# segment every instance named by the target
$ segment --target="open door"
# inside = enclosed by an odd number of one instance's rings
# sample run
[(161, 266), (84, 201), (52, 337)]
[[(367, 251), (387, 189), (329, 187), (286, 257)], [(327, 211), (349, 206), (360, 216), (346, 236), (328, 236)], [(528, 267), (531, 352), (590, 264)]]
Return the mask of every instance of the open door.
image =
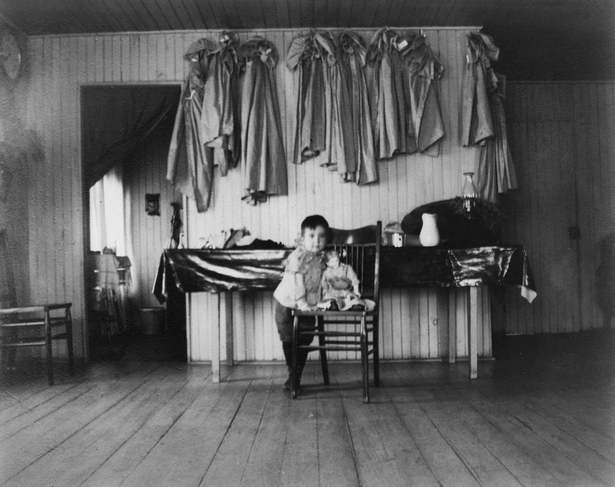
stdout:
[[(172, 203), (181, 202), (181, 197), (165, 179), (167, 157), (180, 90), (178, 85), (88, 86), (82, 88), (84, 203), (86, 246), (87, 266), (85, 272), (86, 298), (90, 353), (93, 358), (113, 351), (113, 339), (123, 344), (127, 338), (140, 332), (140, 311), (160, 306), (150, 292), (159, 256), (169, 239), (171, 230)], [(118, 285), (101, 291), (101, 262), (106, 273), (114, 268), (109, 262), (115, 262), (119, 272), (114, 282)], [(160, 211), (151, 215), (146, 212), (146, 195), (158, 195)]]

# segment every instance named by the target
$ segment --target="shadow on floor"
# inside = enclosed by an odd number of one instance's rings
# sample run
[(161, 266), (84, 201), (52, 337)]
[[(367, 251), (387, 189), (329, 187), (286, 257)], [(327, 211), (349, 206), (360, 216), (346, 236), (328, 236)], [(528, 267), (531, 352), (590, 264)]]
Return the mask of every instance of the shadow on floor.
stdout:
[(91, 343), (91, 357), (93, 362), (114, 360), (129, 361), (183, 362), (187, 361), (186, 337), (177, 337), (166, 334), (156, 335), (150, 335), (134, 332), (125, 332), (118, 335), (113, 335), (111, 343), (102, 339)]

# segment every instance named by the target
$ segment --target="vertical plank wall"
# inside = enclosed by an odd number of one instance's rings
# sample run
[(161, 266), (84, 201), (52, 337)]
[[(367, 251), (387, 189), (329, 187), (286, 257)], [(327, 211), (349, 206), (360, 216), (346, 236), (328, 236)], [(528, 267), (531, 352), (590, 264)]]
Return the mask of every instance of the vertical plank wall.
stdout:
[[(33, 301), (73, 301), (77, 323), (78, 356), (86, 353), (83, 325), (84, 308), (83, 285), (83, 223), (80, 148), (80, 86), (94, 83), (158, 83), (181, 82), (187, 70), (183, 55), (190, 44), (201, 37), (216, 38), (217, 32), (189, 32), (68, 36), (36, 36), (29, 38), (30, 87), (27, 98), (26, 122), (42, 139), (45, 160), (32, 172), (28, 212), (30, 271)], [(239, 171), (233, 171), (225, 179), (216, 174), (213, 204), (210, 211), (198, 215), (191, 203), (186, 210), (189, 245), (198, 246), (210, 235), (232, 227), (246, 226), (255, 237), (272, 239), (290, 245), (297, 235), (300, 220), (309, 213), (324, 214), (333, 226), (346, 227), (370, 224), (379, 219), (385, 223), (397, 221), (414, 208), (422, 204), (459, 195), (463, 172), (474, 169), (477, 151), (459, 146), (458, 115), (461, 69), (465, 54), (465, 29), (425, 29), (429, 44), (440, 56), (445, 68), (442, 84), (442, 109), (447, 132), (441, 157), (433, 158), (419, 155), (405, 156), (379, 164), (380, 183), (364, 187), (340, 183), (337, 175), (319, 167), (312, 161), (299, 166), (289, 165), (290, 194), (256, 207), (247, 206), (239, 200), (242, 195)], [(457, 323), (458, 355), (465, 355), (465, 316), (463, 291), (423, 290), (385, 292), (383, 298), (383, 357), (388, 358), (440, 358), (446, 354), (448, 321), (452, 319)], [(240, 360), (266, 360), (282, 358), (271, 314), (271, 296), (265, 292), (234, 299), (236, 331), (236, 357)], [(191, 358), (195, 361), (208, 360), (210, 343), (208, 339), (217, 297), (199, 294), (191, 298)], [(295, 80), (282, 61), (276, 70), (287, 152), (290, 153), (294, 122)], [(486, 293), (482, 302), (480, 354), (489, 355), (491, 351), (489, 297)], [(266, 30), (258, 32), (276, 43), (283, 59), (296, 30)], [(241, 32), (240, 37), (245, 41), (253, 32)], [(373, 31), (363, 31), (368, 40)]]
[[(174, 125), (174, 113), (168, 115), (152, 133), (145, 143), (133, 153), (124, 168), (124, 179), (127, 219), (130, 223), (131, 232), (128, 236), (128, 253), (132, 262), (132, 282), (129, 289), (131, 308), (130, 318), (135, 322), (138, 318), (137, 313), (140, 308), (160, 307), (160, 304), (151, 292), (162, 250), (167, 247), (171, 236), (172, 202), (182, 203), (182, 194), (166, 181), (166, 164), (169, 146), (168, 141)], [(145, 197), (147, 193), (160, 195), (160, 216), (149, 216), (145, 210)], [(180, 94), (180, 86), (177, 90), (178, 99)]]
[[(615, 142), (613, 138), (615, 127), (615, 82), (562, 82), (534, 83), (510, 83), (508, 91), (507, 110), (515, 164), (518, 170), (520, 189), (502, 198), (502, 208), (508, 216), (508, 231), (511, 241), (523, 243), (528, 249), (539, 294), (538, 299), (530, 306), (513, 294), (506, 295), (502, 326), (510, 334), (565, 333), (603, 327), (605, 317), (597, 302), (596, 272), (602, 261), (601, 243), (608, 237), (614, 238), (615, 226)], [(569, 232), (570, 227), (578, 227), (580, 239), (571, 239)]]

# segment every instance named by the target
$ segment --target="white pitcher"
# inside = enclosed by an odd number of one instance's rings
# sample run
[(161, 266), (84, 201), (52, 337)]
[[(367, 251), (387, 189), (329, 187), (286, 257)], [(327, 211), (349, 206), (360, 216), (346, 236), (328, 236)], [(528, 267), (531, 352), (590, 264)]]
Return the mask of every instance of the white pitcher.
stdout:
[(422, 227), (421, 231), (419, 235), (419, 240), (422, 246), (429, 247), (438, 245), (440, 241), (440, 237), (437, 225), (437, 214), (422, 213)]

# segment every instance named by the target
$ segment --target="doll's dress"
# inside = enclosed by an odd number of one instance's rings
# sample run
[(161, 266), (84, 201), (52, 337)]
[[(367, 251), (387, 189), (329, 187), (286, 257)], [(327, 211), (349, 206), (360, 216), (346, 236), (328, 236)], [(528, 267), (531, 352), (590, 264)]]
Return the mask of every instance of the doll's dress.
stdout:
[(350, 295), (358, 297), (359, 281), (352, 267), (346, 264), (341, 264), (336, 268), (327, 267), (323, 273), (322, 282), (322, 300), (331, 299), (344, 298)]
[(359, 280), (351, 266), (344, 264), (340, 264), (336, 269), (327, 267), (323, 273), (322, 280), (322, 298), (317, 306), (322, 309), (334, 311), (359, 310), (371, 310), (376, 306), (373, 301), (361, 299), (359, 292)]

